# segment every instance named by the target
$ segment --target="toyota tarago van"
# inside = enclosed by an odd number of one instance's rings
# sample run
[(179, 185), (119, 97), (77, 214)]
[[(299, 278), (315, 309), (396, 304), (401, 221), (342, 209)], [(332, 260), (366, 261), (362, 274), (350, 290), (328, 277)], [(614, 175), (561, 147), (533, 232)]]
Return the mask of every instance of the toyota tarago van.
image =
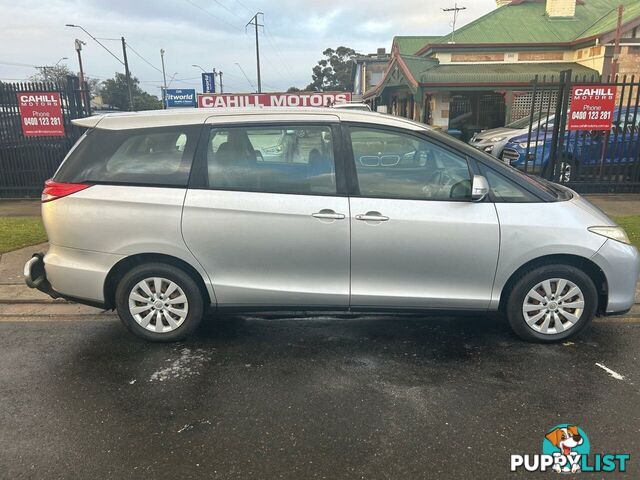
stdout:
[(25, 266), (26, 283), (51, 295), (114, 310), (133, 333), (152, 341), (176, 341), (192, 333), (207, 311), (302, 311), (503, 313), (520, 338), (543, 342), (560, 341), (583, 330), (595, 316), (626, 313), (633, 304), (640, 267), (638, 252), (622, 229), (578, 194), (564, 187), (525, 174), (476, 149), (417, 123), (386, 115), (342, 109), (281, 109), (214, 110), (200, 109), (102, 115), (73, 121), (87, 130), (46, 185), (42, 197), (42, 213), (49, 240), (48, 252), (35, 255)]

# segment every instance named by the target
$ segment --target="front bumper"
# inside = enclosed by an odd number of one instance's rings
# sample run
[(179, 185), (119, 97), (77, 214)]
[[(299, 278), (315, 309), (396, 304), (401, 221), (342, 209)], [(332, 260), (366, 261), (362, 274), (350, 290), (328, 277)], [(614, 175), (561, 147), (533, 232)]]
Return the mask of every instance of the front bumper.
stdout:
[(636, 288), (640, 275), (640, 255), (636, 247), (608, 239), (591, 260), (598, 265), (605, 275), (607, 281), (608, 299), (605, 314), (610, 315), (623, 313), (631, 309), (635, 302)]

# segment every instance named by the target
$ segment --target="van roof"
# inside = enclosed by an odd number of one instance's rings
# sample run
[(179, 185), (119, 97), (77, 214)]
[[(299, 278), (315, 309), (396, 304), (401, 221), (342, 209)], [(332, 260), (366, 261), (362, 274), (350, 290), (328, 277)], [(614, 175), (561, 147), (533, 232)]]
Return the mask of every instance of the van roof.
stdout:
[(430, 128), (426, 125), (402, 118), (385, 114), (347, 109), (339, 109), (315, 107), (294, 107), (254, 108), (193, 108), (145, 111), (141, 112), (123, 112), (103, 114), (72, 120), (72, 124), (85, 128), (94, 128), (114, 130), (196, 124), (208, 122), (215, 123), (225, 123), (249, 121), (253, 122), (292, 121), (326, 121), (330, 122), (345, 121), (401, 127), (412, 130), (425, 130)]

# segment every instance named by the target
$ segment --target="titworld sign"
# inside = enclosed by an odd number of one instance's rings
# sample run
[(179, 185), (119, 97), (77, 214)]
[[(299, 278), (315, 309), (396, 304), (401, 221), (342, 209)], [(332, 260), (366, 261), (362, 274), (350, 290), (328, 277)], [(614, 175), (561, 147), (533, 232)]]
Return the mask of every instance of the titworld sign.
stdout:
[(168, 107), (196, 107), (196, 93), (195, 89), (167, 89), (165, 95), (166, 102)]

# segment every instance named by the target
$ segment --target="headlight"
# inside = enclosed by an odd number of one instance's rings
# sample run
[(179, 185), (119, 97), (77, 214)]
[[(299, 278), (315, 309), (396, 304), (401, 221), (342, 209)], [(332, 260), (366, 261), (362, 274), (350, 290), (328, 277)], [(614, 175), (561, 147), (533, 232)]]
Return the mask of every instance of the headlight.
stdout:
[(600, 227), (590, 227), (587, 229), (591, 232), (622, 243), (629, 244), (631, 243), (625, 231), (622, 227), (616, 226), (604, 226)]
[[(546, 142), (542, 141), (533, 141), (529, 143), (531, 149), (532, 148), (536, 148), (539, 146), (545, 145), (543, 144)], [(528, 144), (526, 143), (528, 142), (523, 142), (518, 144), (522, 149), (526, 149)]]
[(503, 141), (507, 137), (495, 137), (493, 138), (492, 138), (488, 141), (495, 143)]

